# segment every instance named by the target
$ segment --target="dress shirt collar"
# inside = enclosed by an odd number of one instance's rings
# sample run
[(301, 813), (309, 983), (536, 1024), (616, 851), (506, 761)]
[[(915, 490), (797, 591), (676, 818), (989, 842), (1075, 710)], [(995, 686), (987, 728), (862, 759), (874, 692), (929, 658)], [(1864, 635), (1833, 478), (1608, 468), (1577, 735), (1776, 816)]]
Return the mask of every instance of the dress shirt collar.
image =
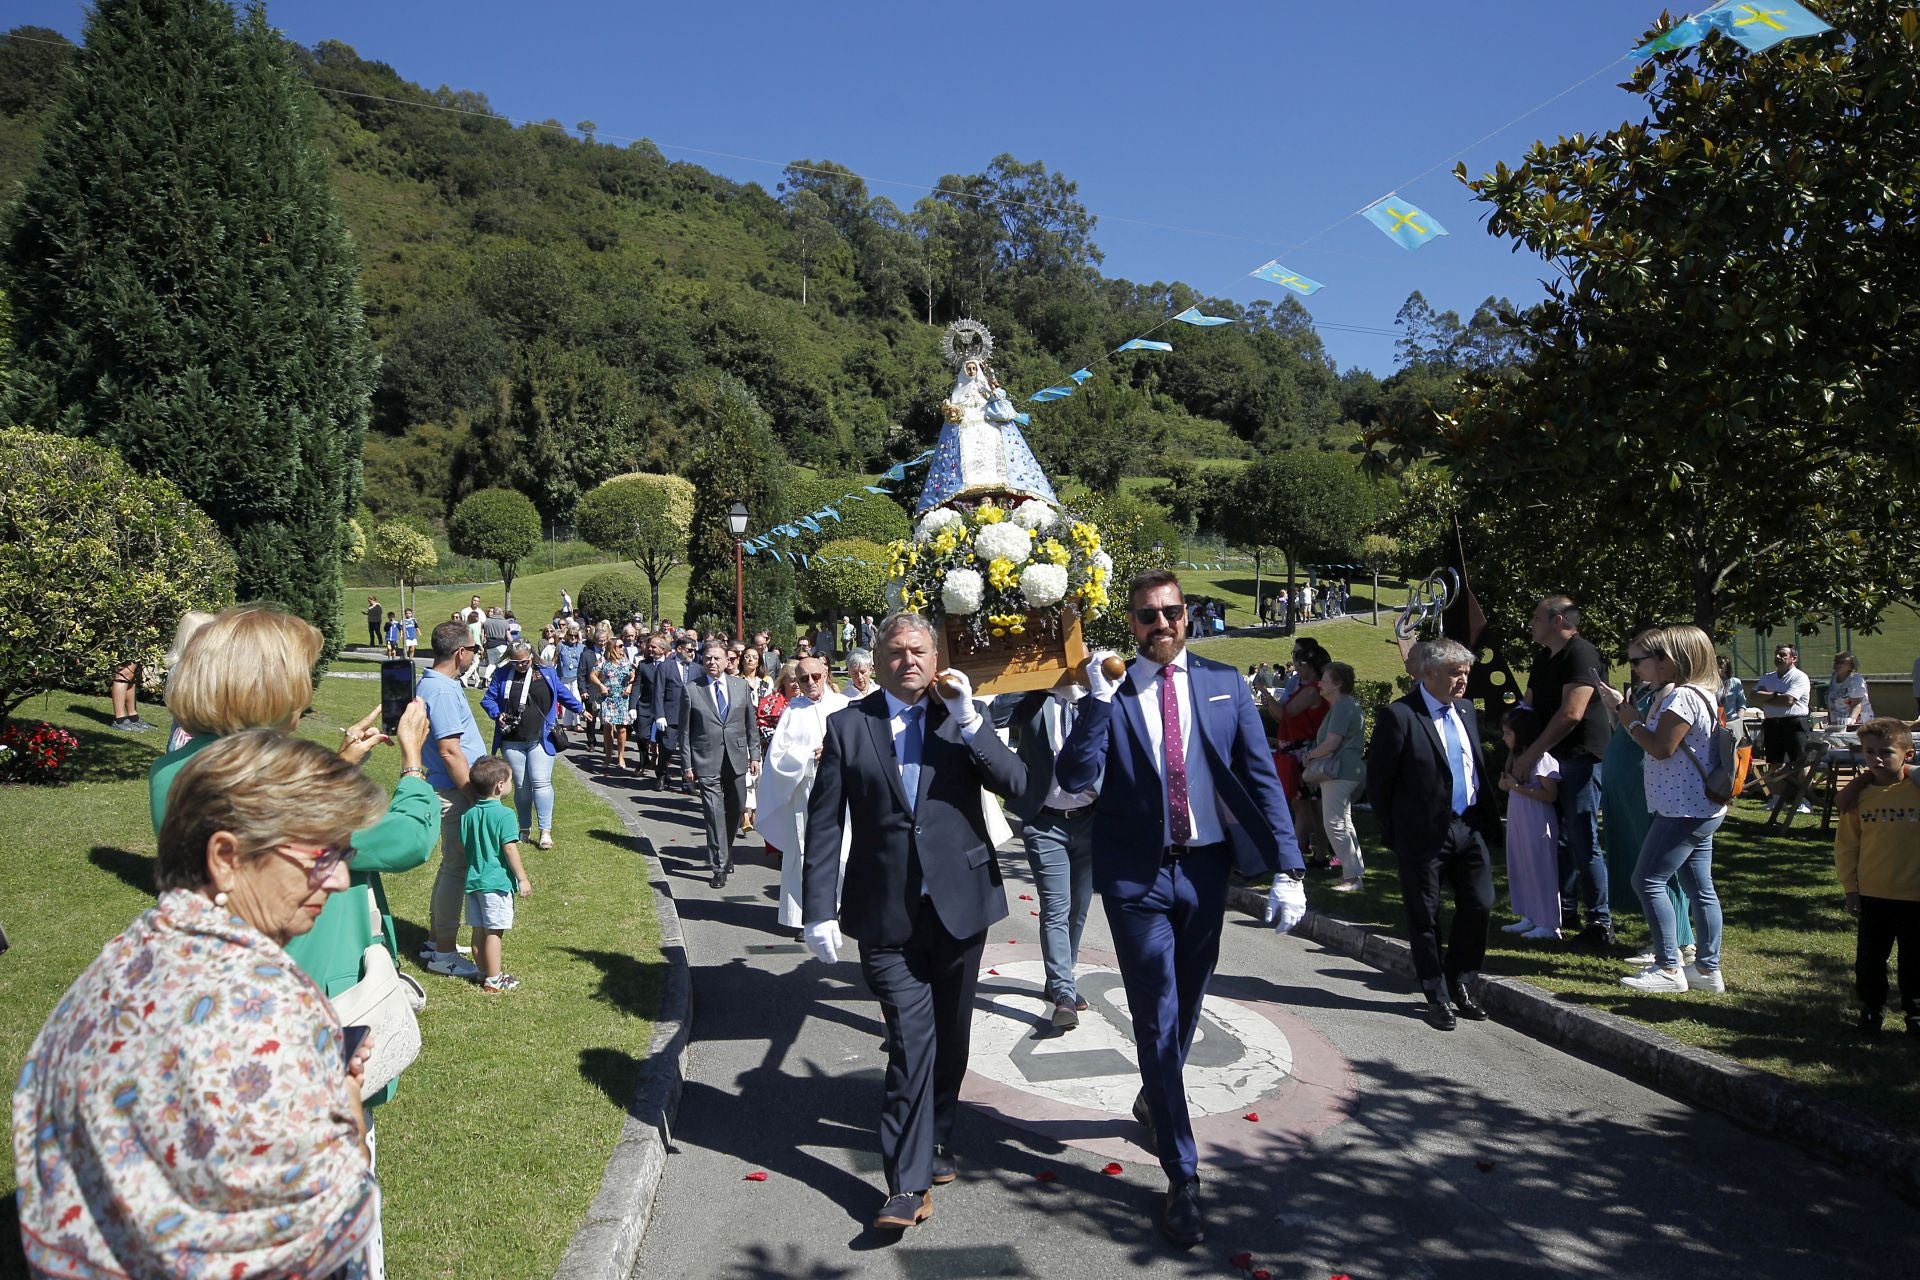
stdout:
[(1137, 654), (1134, 662), (1135, 670), (1144, 673), (1146, 679), (1136, 679), (1136, 685), (1143, 687), (1147, 681), (1158, 677), (1163, 666), (1171, 665), (1181, 674), (1188, 674), (1188, 649), (1184, 645), (1168, 663), (1160, 663), (1143, 654)]
[(908, 703), (896, 695), (890, 690), (883, 690), (890, 721), (900, 719), (907, 708), (911, 706), (917, 706), (926, 707), (927, 699), (924, 695), (918, 703)]
[(1454, 709), (1454, 704), (1450, 701), (1443, 701), (1434, 697), (1423, 683), (1419, 686), (1430, 716), (1437, 719), (1443, 716)]

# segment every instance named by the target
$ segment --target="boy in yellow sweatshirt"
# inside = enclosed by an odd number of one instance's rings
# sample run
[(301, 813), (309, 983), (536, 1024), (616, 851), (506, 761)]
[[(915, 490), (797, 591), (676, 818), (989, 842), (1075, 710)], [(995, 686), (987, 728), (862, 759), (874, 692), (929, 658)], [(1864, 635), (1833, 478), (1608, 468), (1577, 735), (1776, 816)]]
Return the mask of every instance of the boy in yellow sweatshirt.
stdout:
[(1855, 809), (1841, 814), (1835, 842), (1835, 862), (1848, 913), (1857, 918), (1856, 989), (1860, 1004), (1859, 1030), (1868, 1037), (1880, 1033), (1888, 990), (1887, 961), (1897, 943), (1900, 996), (1908, 1034), (1920, 1037), (1920, 781), (1908, 776), (1914, 752), (1912, 732), (1901, 720), (1878, 717), (1859, 728), (1865, 788)]

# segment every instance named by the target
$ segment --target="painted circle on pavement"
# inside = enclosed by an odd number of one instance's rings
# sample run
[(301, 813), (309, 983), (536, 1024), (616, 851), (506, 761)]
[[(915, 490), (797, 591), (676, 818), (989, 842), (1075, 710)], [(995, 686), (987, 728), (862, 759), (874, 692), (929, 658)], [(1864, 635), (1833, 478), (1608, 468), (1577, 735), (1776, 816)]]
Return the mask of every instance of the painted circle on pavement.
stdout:
[[(1108, 1157), (1139, 1160), (1146, 1154), (1131, 1109), (1140, 1081), (1126, 994), (1113, 956), (1083, 950), (1074, 976), (1080, 997), (1090, 1003), (1074, 1030), (1052, 1028), (1053, 1005), (1046, 999), (1044, 967), (1030, 944), (989, 945), (983, 959), (972, 1022), (969, 1073), (961, 1096), (968, 1105), (1022, 1128)], [(1203, 1004), (1183, 1077), (1193, 1129), (1203, 1165), (1231, 1167), (1270, 1161), (1283, 1145), (1324, 1129), (1341, 1118), (1352, 1089), (1345, 1060), (1316, 1030), (1280, 1005), (1221, 994), (1228, 981), (1218, 977)]]

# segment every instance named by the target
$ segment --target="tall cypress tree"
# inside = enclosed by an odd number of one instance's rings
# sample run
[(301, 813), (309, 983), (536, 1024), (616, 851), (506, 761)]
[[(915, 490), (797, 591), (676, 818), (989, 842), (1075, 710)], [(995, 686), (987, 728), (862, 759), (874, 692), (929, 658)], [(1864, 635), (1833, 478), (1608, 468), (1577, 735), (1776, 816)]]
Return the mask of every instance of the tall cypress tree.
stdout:
[[(785, 491), (792, 469), (766, 415), (745, 385), (726, 374), (683, 390), (682, 404), (704, 442), (690, 462), (686, 477), (694, 487), (694, 505), (689, 544), (690, 579), (687, 594), (686, 622), (693, 623), (703, 618), (724, 619), (731, 632), (735, 598), (735, 550), (726, 515), (735, 500), (744, 502), (750, 514), (749, 534), (764, 530), (784, 509)], [(745, 620), (748, 632), (766, 628), (785, 648), (794, 631), (792, 568), (765, 553), (745, 559)]]
[(0, 266), (14, 306), (17, 342), (8, 397), (15, 420), (111, 443), (137, 470), (170, 478), (215, 520), (237, 552), (239, 597), (277, 601), (320, 626), (334, 644), (343, 522), (358, 502), (361, 450), (376, 365), (359, 295), (357, 259), (310, 132), (314, 102), (258, 6), (241, 18), (223, 0), (101, 0), (90, 17), (64, 96), (49, 120), (41, 159), (13, 213)]

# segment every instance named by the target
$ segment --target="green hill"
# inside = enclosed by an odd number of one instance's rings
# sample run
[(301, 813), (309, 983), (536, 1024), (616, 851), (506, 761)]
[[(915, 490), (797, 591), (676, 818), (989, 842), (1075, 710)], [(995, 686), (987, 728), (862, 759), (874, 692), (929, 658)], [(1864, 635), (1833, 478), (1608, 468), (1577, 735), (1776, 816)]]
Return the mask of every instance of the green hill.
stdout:
[[(362, 257), (362, 292), (384, 363), (366, 455), (366, 500), (376, 515), (440, 516), (464, 490), (497, 480), (501, 433), (487, 429), (532, 400), (566, 399), (618, 430), (624, 455), (606, 462), (608, 475), (638, 467), (679, 469), (693, 447), (683, 411), (690, 382), (730, 374), (753, 391), (793, 460), (836, 473), (875, 469), (919, 452), (937, 434), (939, 393), (950, 375), (938, 352), (942, 326), (961, 315), (983, 319), (996, 333), (996, 372), (1018, 396), (1052, 384), (1189, 305), (1247, 322), (1203, 331), (1174, 325), (1174, 351), (1114, 358), (1073, 399), (1036, 408), (1030, 438), (1049, 471), (1107, 488), (1126, 475), (1159, 472), (1167, 458), (1230, 459), (1326, 438), (1340, 427), (1341, 382), (1302, 308), (1290, 300), (1244, 307), (1173, 284), (1103, 277), (1094, 224), (1067, 176), (1002, 154), (978, 173), (953, 175), (909, 210), (869, 194), (860, 178), (826, 159), (797, 160), (773, 191), (668, 160), (649, 142), (610, 147), (553, 122), (515, 127), (491, 112), (484, 92), (425, 88), (333, 41), (288, 51), (313, 88), (314, 126)], [(21, 28), (0, 39), (0, 65), (31, 68), (0, 101), (0, 194), (10, 195), (30, 171), (64, 51), (45, 28)]]

